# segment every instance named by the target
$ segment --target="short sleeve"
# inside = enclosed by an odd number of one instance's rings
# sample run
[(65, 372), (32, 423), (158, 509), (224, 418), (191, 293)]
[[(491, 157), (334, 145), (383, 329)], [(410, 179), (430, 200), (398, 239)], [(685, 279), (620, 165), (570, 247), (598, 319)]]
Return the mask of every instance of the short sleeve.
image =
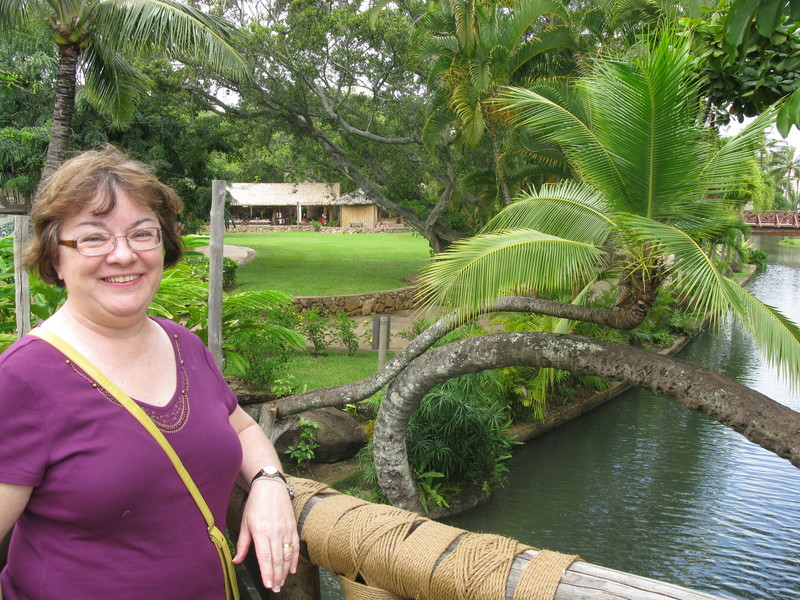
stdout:
[(47, 441), (39, 403), (25, 380), (14, 373), (7, 364), (0, 364), (0, 422), (2, 429), (2, 444), (0, 444), (0, 482), (16, 485), (37, 486), (41, 484), (47, 463)]
[(224, 377), (217, 366), (210, 351), (204, 345), (203, 349), (204, 355), (210, 369), (219, 383), (223, 392), (222, 394), (224, 403), (228, 410), (228, 414), (232, 414), (238, 405), (238, 400), (235, 394), (231, 389)]

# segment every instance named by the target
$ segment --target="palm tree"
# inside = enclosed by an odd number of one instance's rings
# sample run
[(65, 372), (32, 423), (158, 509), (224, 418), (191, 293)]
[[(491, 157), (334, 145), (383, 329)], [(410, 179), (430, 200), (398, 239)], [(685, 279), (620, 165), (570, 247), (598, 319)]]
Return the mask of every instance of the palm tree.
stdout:
[(783, 189), (784, 195), (792, 210), (797, 209), (797, 197), (798, 173), (800, 173), (800, 156), (797, 156), (795, 147), (783, 142), (777, 142), (771, 145), (769, 155), (768, 171), (773, 178), (776, 184)]
[(521, 81), (522, 76), (530, 73), (532, 63), (546, 63), (550, 52), (573, 48), (575, 44), (570, 31), (565, 25), (570, 20), (564, 4), (555, 0), (517, 0), (507, 7), (501, 4), (486, 5), (476, 0), (442, 0), (425, 15), (421, 28), (429, 35), (420, 46), (419, 56), (433, 60), (429, 76), (429, 84), (437, 89), (433, 109), (425, 126), (424, 137), (427, 145), (432, 149), (443, 132), (456, 122), (459, 135), (469, 148), (476, 148), (488, 133), (494, 158), (498, 195), (506, 205), (510, 202), (511, 196), (503, 165), (503, 152), (501, 141), (502, 120), (491, 101), (501, 86)]
[[(470, 314), (519, 289), (549, 294), (593, 284), (599, 271), (615, 269), (619, 282), (620, 294), (616, 311), (607, 316), (605, 323), (622, 329), (642, 321), (662, 286), (671, 285), (685, 303), (717, 320), (731, 309), (747, 325), (767, 357), (795, 378), (800, 376), (800, 329), (776, 310), (764, 304), (722, 274), (703, 250), (703, 243), (720, 241), (732, 223), (728, 197), (740, 184), (743, 163), (751, 157), (764, 130), (775, 118), (772, 110), (759, 117), (735, 137), (721, 141), (699, 125), (699, 91), (688, 40), (666, 32), (656, 41), (645, 41), (628, 60), (599, 60), (591, 74), (578, 82), (575, 92), (586, 110), (584, 118), (559, 103), (526, 89), (506, 88), (498, 105), (518, 123), (561, 147), (581, 181), (549, 185), (522, 195), (493, 219), (479, 236), (456, 243), (429, 266), (422, 277), (423, 293), (429, 302), (455, 306)], [(581, 320), (598, 322), (587, 306)]]
[(0, 0), (0, 31), (9, 32), (31, 26), (48, 27), (58, 53), (58, 69), (50, 140), (42, 180), (55, 170), (66, 156), (75, 100), (76, 87), (80, 74), (87, 97), (97, 108), (117, 122), (123, 122), (129, 118), (147, 81), (124, 57), (158, 51), (171, 58), (203, 59), (214, 69), (238, 75), (245, 75), (244, 64), (232, 46), (233, 30), (226, 21), (174, 0)]

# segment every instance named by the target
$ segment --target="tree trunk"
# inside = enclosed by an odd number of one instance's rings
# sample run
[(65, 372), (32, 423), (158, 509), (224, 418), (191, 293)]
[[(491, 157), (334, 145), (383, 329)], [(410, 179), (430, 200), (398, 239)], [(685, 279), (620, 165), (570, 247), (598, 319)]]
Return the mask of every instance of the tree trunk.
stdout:
[[(277, 407), (280, 419), (306, 411), (328, 407), (337, 407), (363, 400), (380, 390), (441, 338), (469, 320), (464, 314), (453, 312), (438, 320), (395, 356), (377, 373), (359, 382), (314, 390), (281, 399)], [(514, 296), (500, 298), (492, 305), (485, 308), (481, 313), (500, 312), (529, 312), (600, 324), (619, 329), (630, 329), (642, 322), (646, 316), (649, 306), (634, 304), (627, 310), (605, 310), (534, 298)]]
[(490, 112), (488, 110), (486, 116), (487, 125), (492, 143), (493, 152), (495, 163), (495, 174), (503, 202), (507, 207), (511, 202), (510, 192), (504, 168), (502, 154), (497, 129)]
[(575, 336), (535, 333), (511, 333), (480, 336), (457, 341), (418, 357), (395, 379), (384, 396), (375, 425), (374, 456), (379, 484), (392, 505), (421, 513), (422, 508), (409, 465), (405, 437), (410, 415), (425, 394), (436, 385), (460, 375), (509, 366), (552, 367), (586, 375), (596, 375), (636, 386), (677, 401), (692, 410), (705, 414), (740, 433), (753, 442), (800, 467), (800, 414), (783, 405), (720, 374), (684, 361), (632, 347)]
[(44, 168), (37, 192), (37, 196), (47, 178), (56, 170), (65, 159), (67, 154), (75, 101), (77, 68), (78, 63), (81, 53), (80, 46), (76, 45), (59, 45), (59, 63), (54, 104), (53, 118), (49, 143)]

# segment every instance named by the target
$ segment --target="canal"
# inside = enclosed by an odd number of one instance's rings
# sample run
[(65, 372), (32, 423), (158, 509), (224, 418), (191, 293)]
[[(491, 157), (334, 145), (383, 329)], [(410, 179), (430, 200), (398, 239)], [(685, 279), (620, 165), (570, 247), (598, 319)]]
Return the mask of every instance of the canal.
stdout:
[[(665, 581), (738, 600), (800, 600), (800, 470), (707, 417), (692, 412), (677, 403), (632, 389), (576, 420), (515, 450), (507, 485), (488, 502), (447, 522), (466, 529), (509, 536), (533, 546), (579, 555), (588, 562)], [(718, 370), (800, 412), (800, 392), (791, 390), (761, 358), (748, 334), (731, 319), (722, 331), (701, 334), (681, 351), (680, 358)], [(770, 268), (754, 277), (747, 287), (758, 297), (800, 323), (800, 247), (784, 248), (772, 236), (754, 239), (769, 254)], [(343, 597), (336, 580), (323, 574), (323, 597), (332, 600)]]
[[(707, 417), (692, 412), (678, 404), (639, 390), (631, 390), (572, 422), (517, 449), (510, 465), (509, 483), (486, 504), (449, 522), (462, 528), (511, 536), (531, 546), (578, 554), (586, 561), (735, 599), (748, 600), (800, 600), (800, 470)], [(799, 411), (800, 397), (759, 355), (749, 334), (730, 320), (722, 331), (701, 334), (683, 350), (679, 357), (721, 372)], [(763, 301), (778, 308), (796, 322), (800, 322), (800, 247), (784, 248), (772, 236), (755, 239), (769, 255), (770, 268), (754, 277), (747, 288)]]

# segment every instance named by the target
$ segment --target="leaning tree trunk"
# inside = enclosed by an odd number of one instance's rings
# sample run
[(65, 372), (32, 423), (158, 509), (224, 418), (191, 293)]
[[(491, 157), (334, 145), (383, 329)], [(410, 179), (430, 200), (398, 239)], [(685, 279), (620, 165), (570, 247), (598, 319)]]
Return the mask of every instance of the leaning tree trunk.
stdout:
[(456, 376), (507, 366), (551, 367), (587, 375), (596, 375), (636, 386), (677, 401), (694, 411), (704, 413), (800, 468), (800, 414), (777, 402), (720, 374), (684, 361), (632, 347), (575, 336), (537, 333), (487, 334), (462, 340), (431, 351), (413, 360), (394, 381), (383, 398), (374, 429), (374, 457), (379, 484), (392, 505), (421, 513), (422, 507), (409, 465), (405, 439), (410, 415), (425, 394), (433, 387)]
[(61, 164), (65, 159), (67, 154), (75, 102), (77, 67), (81, 52), (80, 48), (77, 44), (59, 45), (59, 60), (53, 116), (50, 137), (45, 164), (39, 186), (39, 191), (46, 180)]
[[(463, 314), (456, 311), (441, 318), (417, 337), (403, 350), (397, 354), (378, 372), (362, 381), (309, 391), (281, 399), (277, 407), (278, 417), (283, 418), (309, 410), (331, 407), (336, 407), (366, 399), (385, 387), (417, 357), (421, 355), (445, 335), (464, 324), (469, 319)], [(618, 329), (630, 329), (640, 324), (646, 316), (649, 308), (645, 301), (631, 299), (624, 310), (608, 310), (522, 296), (501, 297), (472, 317), (477, 317), (481, 314), (495, 312), (513, 312), (534, 313), (568, 319), (594, 323)]]

